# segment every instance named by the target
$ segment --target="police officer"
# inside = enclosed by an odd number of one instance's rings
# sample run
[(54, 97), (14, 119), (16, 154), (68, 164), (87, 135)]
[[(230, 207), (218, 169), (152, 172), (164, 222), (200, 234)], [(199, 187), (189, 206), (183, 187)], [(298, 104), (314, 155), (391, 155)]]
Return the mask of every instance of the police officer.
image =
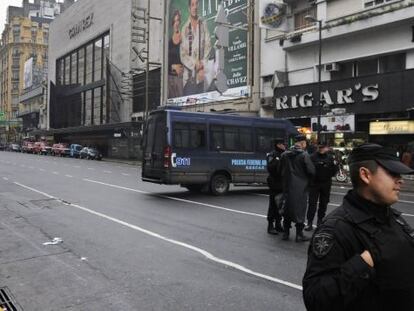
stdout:
[(348, 159), (353, 187), (344, 198), (342, 205), (325, 218), (315, 232), (308, 251), (308, 264), (303, 280), (303, 291), (304, 301), (308, 311), (345, 311), (349, 310), (358, 311), (414, 310), (414, 231), (401, 216), (401, 212), (389, 207), (398, 201), (402, 182), (401, 174), (412, 174), (414, 171), (399, 161), (394, 152), (376, 144), (363, 144), (352, 151)]
[(318, 150), (311, 155), (311, 159), (315, 167), (316, 174), (310, 183), (307, 217), (307, 225), (304, 230), (309, 231), (313, 231), (313, 221), (316, 213), (318, 200), (319, 201), (317, 224), (318, 226), (325, 216), (329, 201), (332, 182), (332, 177), (337, 173), (337, 166), (332, 155), (329, 154), (329, 145), (321, 143), (318, 146)]
[(283, 190), (282, 185), (281, 168), (280, 163), (281, 155), (286, 149), (283, 138), (277, 138), (272, 140), (272, 143), (275, 149), (266, 155), (267, 165), (267, 170), (269, 174), (267, 181), (270, 192), (269, 197), (269, 201), (267, 217), (268, 225), (267, 232), (270, 234), (278, 234), (278, 232), (283, 232), (283, 229), (281, 225), (281, 216), (279, 212), (279, 206), (281, 202), (281, 198)]

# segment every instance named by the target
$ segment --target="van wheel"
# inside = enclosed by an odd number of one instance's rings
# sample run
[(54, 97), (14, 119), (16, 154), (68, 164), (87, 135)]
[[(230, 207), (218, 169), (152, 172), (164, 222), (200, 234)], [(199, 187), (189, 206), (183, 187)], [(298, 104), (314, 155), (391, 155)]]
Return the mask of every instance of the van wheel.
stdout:
[(229, 179), (226, 175), (222, 174), (216, 174), (211, 178), (210, 185), (210, 190), (212, 194), (217, 196), (226, 194), (228, 192), (230, 184), (230, 180)]

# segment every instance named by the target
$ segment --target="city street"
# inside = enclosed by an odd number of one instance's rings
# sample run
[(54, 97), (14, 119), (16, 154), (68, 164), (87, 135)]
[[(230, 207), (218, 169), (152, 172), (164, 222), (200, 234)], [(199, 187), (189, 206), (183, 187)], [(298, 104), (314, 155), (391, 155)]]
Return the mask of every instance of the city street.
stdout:
[[(305, 268), (308, 243), (295, 243), (293, 233), (289, 242), (281, 241), (280, 237), (266, 234), (266, 217), (268, 198), (263, 188), (235, 187), (228, 195), (221, 197), (190, 193), (185, 188), (144, 183), (140, 180), (140, 168), (125, 164), (5, 152), (0, 152), (0, 288), (7, 287), (23, 310), (224, 310), (261, 310), (300, 311), (305, 310), (302, 300), (301, 281)], [(414, 192), (404, 192), (396, 208), (403, 212), (410, 224), (414, 226)], [(334, 185), (331, 196), (330, 211), (338, 206), (348, 188)]]

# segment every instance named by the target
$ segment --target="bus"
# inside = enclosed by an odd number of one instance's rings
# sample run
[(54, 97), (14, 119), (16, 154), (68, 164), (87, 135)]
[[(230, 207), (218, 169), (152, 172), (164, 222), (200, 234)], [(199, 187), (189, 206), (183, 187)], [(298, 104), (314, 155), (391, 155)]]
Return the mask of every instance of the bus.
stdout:
[(236, 115), (213, 113), (189, 112), (171, 109), (154, 111), (150, 114), (144, 128), (142, 150), (143, 148), (142, 181), (161, 184), (180, 185), (191, 191), (208, 191), (215, 195), (222, 195), (228, 192), (230, 184), (238, 185), (261, 184), (266, 183), (267, 174), (266, 165), (266, 153), (274, 149), (271, 142), (273, 138), (283, 137), (288, 141), (298, 133), (293, 124), (287, 120), (269, 118), (249, 117)]

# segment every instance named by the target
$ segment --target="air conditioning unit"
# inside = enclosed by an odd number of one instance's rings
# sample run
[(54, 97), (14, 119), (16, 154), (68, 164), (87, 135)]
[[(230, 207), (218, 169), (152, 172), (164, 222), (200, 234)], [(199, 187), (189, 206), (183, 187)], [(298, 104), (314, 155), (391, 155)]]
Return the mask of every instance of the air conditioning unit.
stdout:
[(328, 72), (337, 71), (341, 70), (340, 69), (340, 65), (337, 63), (329, 63), (324, 65), (324, 70)]

